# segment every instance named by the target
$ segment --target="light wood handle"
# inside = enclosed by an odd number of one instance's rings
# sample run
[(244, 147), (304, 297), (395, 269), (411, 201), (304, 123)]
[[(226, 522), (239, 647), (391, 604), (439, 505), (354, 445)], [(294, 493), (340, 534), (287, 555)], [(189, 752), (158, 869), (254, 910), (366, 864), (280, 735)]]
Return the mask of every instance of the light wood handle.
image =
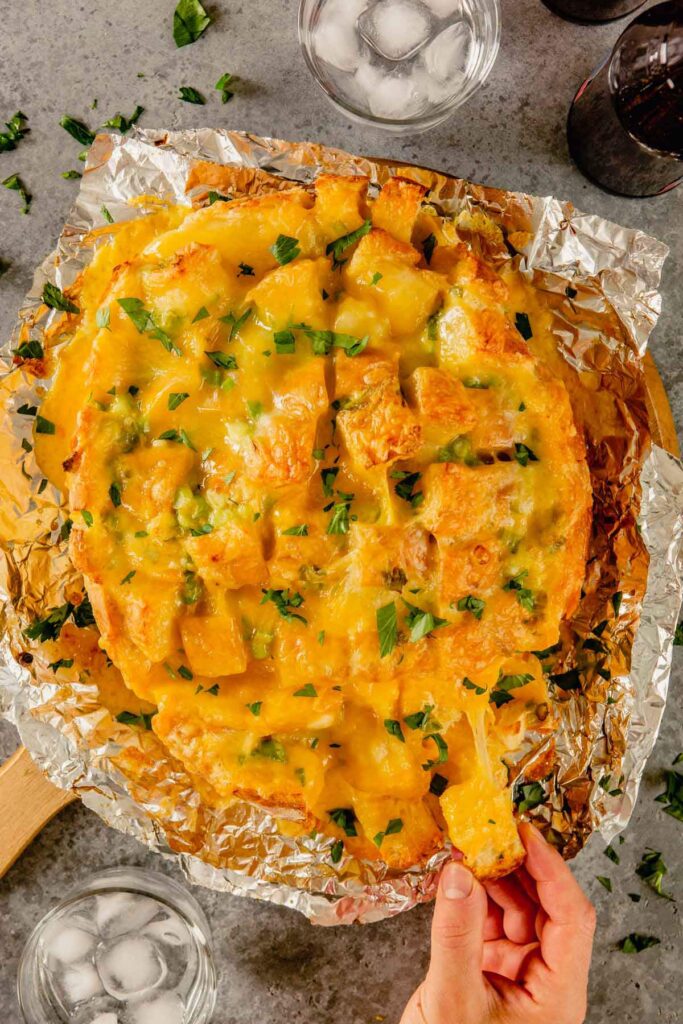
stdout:
[(15, 861), (49, 820), (65, 806), (78, 798), (73, 790), (65, 791), (56, 787), (47, 779), (36, 765), (25, 748), (21, 746), (0, 768), (0, 878), (6, 873)]

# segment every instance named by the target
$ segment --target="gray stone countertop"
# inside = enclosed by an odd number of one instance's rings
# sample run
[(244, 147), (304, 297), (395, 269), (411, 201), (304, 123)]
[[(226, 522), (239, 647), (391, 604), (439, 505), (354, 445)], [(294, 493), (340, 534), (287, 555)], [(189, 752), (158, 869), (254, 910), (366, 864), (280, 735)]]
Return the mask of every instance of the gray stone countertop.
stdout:
[[(208, 5), (217, 19), (198, 43), (177, 51), (171, 36), (172, 0), (52, 0), (3, 1), (0, 113), (8, 118), (19, 108), (29, 117), (31, 133), (16, 152), (0, 155), (0, 178), (19, 171), (34, 197), (30, 216), (20, 216), (17, 193), (0, 189), (0, 257), (12, 265), (0, 281), (0, 322), (5, 336), (37, 265), (53, 246), (78, 186), (59, 175), (75, 166), (79, 146), (57, 124), (65, 112), (95, 125), (118, 111), (130, 114), (137, 102), (145, 107), (142, 126), (175, 128), (209, 126), (237, 128), (292, 139), (316, 140), (360, 153), (416, 161), (491, 185), (570, 199), (580, 208), (650, 232), (672, 247), (663, 282), (664, 311), (651, 343), (680, 428), (683, 424), (683, 351), (680, 337), (683, 188), (659, 198), (640, 201), (607, 196), (584, 180), (568, 159), (564, 119), (575, 89), (612, 46), (624, 23), (585, 28), (557, 19), (537, 0), (503, 0), (503, 35), (499, 58), (485, 87), (446, 123), (424, 135), (399, 138), (349, 123), (332, 108), (308, 75), (297, 41), (296, 0), (218, 0)], [(210, 918), (220, 972), (220, 992), (215, 1024), (365, 1024), (396, 1021), (427, 965), (431, 911), (426, 906), (394, 920), (365, 927), (315, 929), (295, 912), (198, 889), (194, 891)], [(662, 788), (662, 773), (682, 747), (683, 656), (676, 651), (668, 711), (616, 866), (603, 856), (604, 842), (596, 836), (572, 865), (599, 910), (599, 924), (591, 980), (590, 1024), (671, 1024), (682, 1019), (682, 943), (677, 904), (658, 897), (635, 876), (634, 869), (647, 846), (661, 851), (669, 868), (668, 889), (683, 898), (682, 827), (652, 800)], [(91, 873), (114, 864), (137, 864), (179, 876), (177, 870), (132, 840), (106, 828), (94, 814), (74, 804), (48, 826), (0, 884), (0, 1021), (19, 1022), (14, 990), (18, 956), (33, 925), (66, 892)], [(662, 945), (630, 958), (615, 950), (615, 943), (634, 929), (659, 936)], [(223, 107), (213, 84), (228, 69), (243, 80), (234, 101)], [(176, 99), (179, 85), (193, 85), (209, 98), (206, 106), (191, 106)], [(18, 742), (12, 727), (0, 722), (0, 755), (8, 755)], [(612, 877), (611, 896), (596, 881), (596, 874)], [(642, 893), (641, 903), (632, 903), (628, 892)]]

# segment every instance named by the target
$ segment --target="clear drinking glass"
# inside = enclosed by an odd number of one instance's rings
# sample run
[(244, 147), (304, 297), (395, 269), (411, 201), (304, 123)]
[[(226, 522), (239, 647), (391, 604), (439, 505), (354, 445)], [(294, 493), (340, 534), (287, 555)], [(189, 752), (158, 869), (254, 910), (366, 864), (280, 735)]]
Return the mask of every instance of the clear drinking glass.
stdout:
[(211, 951), (210, 927), (198, 903), (185, 888), (166, 876), (124, 866), (99, 873), (45, 915), (30, 936), (20, 959), (17, 984), (19, 1005), (25, 1024), (209, 1024), (216, 1000), (216, 974)]
[(683, 0), (669, 0), (647, 9), (625, 29), (609, 57), (578, 90), (568, 115), (568, 139), (571, 155), (582, 172), (602, 188), (620, 195), (639, 197), (658, 195), (676, 186), (683, 176)]
[(444, 120), (482, 85), (494, 64), (500, 41), (500, 13), (498, 0), (301, 0), (299, 11), (299, 38), (308, 68), (332, 103), (353, 120), (372, 124), (401, 135), (425, 130)]
[(568, 19), (583, 22), (606, 22), (623, 17), (644, 5), (645, 0), (543, 0), (544, 4), (555, 13)]

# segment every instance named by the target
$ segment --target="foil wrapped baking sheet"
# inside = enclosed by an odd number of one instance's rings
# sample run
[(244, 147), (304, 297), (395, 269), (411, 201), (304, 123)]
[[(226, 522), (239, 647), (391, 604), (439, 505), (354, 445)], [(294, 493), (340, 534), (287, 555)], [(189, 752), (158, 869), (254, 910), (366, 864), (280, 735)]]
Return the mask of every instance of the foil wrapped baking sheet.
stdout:
[[(572, 621), (562, 625), (561, 642), (543, 657), (560, 725), (552, 736), (529, 736), (510, 764), (511, 780), (525, 811), (567, 856), (574, 856), (594, 830), (609, 839), (626, 826), (634, 806), (643, 769), (654, 744), (666, 700), (674, 632), (681, 600), (681, 543), (683, 528), (683, 466), (652, 441), (642, 360), (661, 307), (658, 285), (667, 247), (652, 237), (577, 211), (568, 203), (480, 186), (433, 170), (366, 159), (310, 143), (294, 143), (211, 129), (173, 133), (137, 130), (127, 136), (100, 134), (91, 148), (78, 197), (55, 251), (36, 272), (33, 286), (2, 356), (0, 384), (0, 542), (1, 659), (0, 706), (43, 771), (60, 787), (72, 788), (104, 821), (179, 862), (191, 882), (296, 908), (317, 924), (369, 922), (392, 916), (432, 898), (445, 849), (425, 864), (399, 872), (345, 854), (336, 866), (329, 857), (331, 841), (320, 835), (292, 836), (291, 810), (276, 814), (242, 800), (220, 811), (208, 805), (181, 764), (171, 758), (153, 734), (118, 722), (93, 678), (74, 666), (57, 674), (22, 631), (50, 608), (79, 603), (82, 586), (68, 559), (59, 494), (43, 479), (32, 454), (32, 419), (49, 383), (43, 363), (19, 363), (12, 355), (19, 343), (36, 339), (49, 348), (62, 344), (57, 315), (40, 303), (44, 282), (71, 285), (108, 235), (104, 206), (115, 221), (139, 217), (162, 201), (203, 205), (212, 189), (231, 197), (310, 184), (320, 171), (367, 175), (375, 187), (396, 174), (422, 182), (438, 212), (459, 217), (459, 228), (497, 264), (511, 259), (544, 294), (552, 313), (556, 352), (573, 370), (570, 397), (585, 435), (594, 492), (594, 522), (582, 599)], [(477, 232), (482, 211), (502, 228), (498, 236)]]

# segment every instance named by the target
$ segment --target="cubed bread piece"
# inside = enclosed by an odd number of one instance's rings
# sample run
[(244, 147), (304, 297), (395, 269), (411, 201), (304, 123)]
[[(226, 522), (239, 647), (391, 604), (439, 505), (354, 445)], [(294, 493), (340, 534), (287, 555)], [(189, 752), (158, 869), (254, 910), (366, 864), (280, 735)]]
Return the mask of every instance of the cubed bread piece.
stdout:
[(430, 423), (447, 429), (451, 435), (467, 433), (474, 427), (477, 421), (476, 411), (470, 394), (462, 382), (446, 371), (431, 367), (418, 367), (408, 380), (408, 392), (421, 416)]
[(434, 464), (427, 469), (422, 481), (425, 498), (421, 513), (422, 522), (435, 534), (448, 534), (461, 541), (470, 540), (475, 541), (483, 535), (490, 535), (510, 520), (510, 507), (514, 498), (517, 464), (499, 463), (488, 465), (469, 466), (456, 462)]
[(378, 849), (380, 858), (391, 867), (402, 868), (424, 862), (441, 846), (442, 835), (429, 809), (422, 800), (406, 801), (387, 798), (370, 797), (357, 791), (353, 798), (354, 812), (366, 836)]
[(242, 625), (236, 617), (226, 614), (219, 615), (187, 617), (181, 620), (180, 629), (182, 644), (194, 673), (212, 678), (222, 676), (239, 674), (245, 671), (247, 666), (247, 654), (242, 632)]
[(427, 190), (421, 184), (394, 176), (385, 183), (372, 207), (372, 220), (375, 227), (386, 231), (396, 238), (406, 243), (410, 243), (416, 219), (424, 196)]
[(327, 174), (320, 174), (315, 181), (316, 202), (314, 208), (314, 216), (322, 232), (325, 241), (329, 243), (354, 231), (362, 225), (365, 218), (363, 212), (368, 186), (368, 178), (361, 176), (356, 177)]
[(488, 777), (483, 769), (467, 780), (449, 787), (440, 799), (441, 807), (447, 822), (450, 839), (456, 848), (462, 852), (465, 863), (479, 879), (499, 877), (508, 874), (521, 864), (525, 855), (513, 815), (512, 792), (510, 788), (502, 789)]
[(186, 541), (186, 548), (192, 559), (198, 573), (206, 582), (219, 584), (229, 589), (235, 589), (248, 585), (259, 585), (267, 580), (268, 572), (262, 549), (261, 539), (256, 530), (249, 529), (236, 519), (211, 533), (198, 536), (189, 536)]

